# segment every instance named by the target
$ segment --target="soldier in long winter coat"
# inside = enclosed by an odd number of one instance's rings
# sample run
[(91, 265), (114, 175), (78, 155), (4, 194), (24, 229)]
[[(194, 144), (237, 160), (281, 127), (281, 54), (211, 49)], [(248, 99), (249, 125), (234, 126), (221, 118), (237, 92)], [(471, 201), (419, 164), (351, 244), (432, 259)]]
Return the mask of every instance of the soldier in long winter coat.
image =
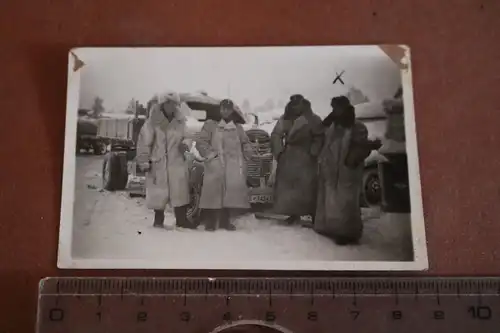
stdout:
[(187, 219), (187, 207), (190, 201), (189, 188), (189, 175), (187, 162), (183, 156), (188, 147), (185, 143), (185, 118), (180, 111), (180, 99), (177, 93), (168, 92), (158, 97), (158, 103), (151, 108), (149, 117), (141, 129), (138, 140), (137, 149), (137, 160), (141, 169), (147, 171), (146, 182), (146, 201), (147, 207), (155, 211), (154, 227), (164, 228), (164, 212), (167, 205), (173, 206), (176, 220), (176, 227), (193, 228)]
[(272, 152), (277, 163), (275, 179), (273, 211), (278, 214), (289, 215), (288, 222), (292, 223), (305, 215), (310, 215), (314, 218), (316, 202), (317, 182), (317, 158), (320, 152), (323, 139), (323, 130), (320, 117), (313, 113), (310, 102), (300, 95), (293, 95), (286, 107), (284, 115), (279, 119), (271, 135), (271, 144)]
[(234, 208), (244, 209), (250, 208), (248, 188), (246, 182), (246, 175), (247, 161), (253, 154), (253, 149), (246, 134), (239, 121), (242, 116), (235, 110), (233, 102), (226, 99), (220, 103), (222, 119), (218, 122), (212, 119), (206, 121), (196, 142), (196, 147), (201, 156), (205, 159), (203, 183), (199, 207), (207, 211), (208, 219), (205, 225), (207, 231), (214, 231), (217, 227), (217, 221), (219, 227), (232, 231), (236, 228), (230, 221), (229, 209)]
[(319, 158), (319, 175), (316, 217), (314, 224), (315, 231), (332, 239), (339, 245), (357, 244), (362, 236), (363, 226), (359, 202), (365, 158), (369, 155), (371, 151), (380, 147), (380, 140), (368, 141), (368, 134), (366, 126), (355, 119), (354, 108), (345, 96), (340, 96), (332, 99), (331, 105), (334, 111), (323, 120), (323, 125), (327, 128), (325, 142)]

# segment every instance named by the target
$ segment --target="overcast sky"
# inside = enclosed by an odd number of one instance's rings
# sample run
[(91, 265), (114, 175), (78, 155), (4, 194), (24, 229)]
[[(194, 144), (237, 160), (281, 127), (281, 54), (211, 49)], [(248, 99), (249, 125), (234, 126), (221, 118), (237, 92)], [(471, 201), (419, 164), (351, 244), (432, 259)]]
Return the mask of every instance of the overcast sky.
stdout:
[[(145, 104), (154, 94), (167, 90), (183, 92), (207, 91), (209, 95), (221, 98), (230, 97), (240, 104), (247, 98), (254, 108), (271, 98), (276, 102), (280, 100), (287, 100), (291, 94), (300, 93), (311, 100), (314, 111), (323, 116), (328, 112), (331, 97), (347, 93), (348, 88), (352, 85), (360, 89), (371, 100), (380, 100), (392, 96), (396, 91), (401, 81), (399, 69), (377, 46), (349, 46), (339, 47), (323, 46), (318, 47), (202, 48), (93, 48), (76, 50), (76, 54), (86, 64), (81, 70), (81, 83), (80, 108), (90, 108), (96, 95), (104, 99), (104, 108), (117, 111), (126, 107), (131, 98), (135, 98)], [(345, 84), (331, 84), (337, 73), (346, 71), (342, 78)]]

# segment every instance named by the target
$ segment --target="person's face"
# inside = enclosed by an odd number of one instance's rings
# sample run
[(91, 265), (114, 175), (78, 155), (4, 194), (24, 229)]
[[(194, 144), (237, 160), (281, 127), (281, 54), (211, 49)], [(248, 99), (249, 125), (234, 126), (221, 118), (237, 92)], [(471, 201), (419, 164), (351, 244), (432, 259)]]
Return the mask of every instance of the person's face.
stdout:
[(292, 107), (290, 111), (291, 115), (293, 118), (297, 118), (301, 116), (301, 108), (297, 106), (293, 107)]
[(162, 108), (165, 113), (168, 117), (172, 117), (178, 109), (179, 108), (178, 104), (174, 101), (169, 100), (162, 104)]
[(226, 107), (221, 107), (221, 114), (222, 118), (226, 120), (229, 119), (229, 118), (233, 112), (234, 111), (230, 108)]
[(341, 115), (342, 117), (343, 111), (341, 107), (337, 105), (333, 105), (332, 108), (332, 113), (335, 118), (339, 118)]

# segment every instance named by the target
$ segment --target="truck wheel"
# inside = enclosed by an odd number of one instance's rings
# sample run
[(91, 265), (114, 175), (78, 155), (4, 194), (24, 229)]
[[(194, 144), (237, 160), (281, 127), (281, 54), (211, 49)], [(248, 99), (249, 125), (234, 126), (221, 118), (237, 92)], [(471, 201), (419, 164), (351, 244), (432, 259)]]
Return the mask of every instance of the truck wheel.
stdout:
[(361, 202), (362, 206), (367, 207), (373, 207), (381, 205), (381, 189), (380, 180), (377, 168), (371, 168), (364, 169), (362, 185)]
[(127, 164), (125, 155), (114, 152), (109, 152), (111, 153), (107, 154), (103, 161), (103, 169), (102, 173), (103, 189), (110, 191), (117, 191), (124, 190), (126, 187), (128, 179)]
[(379, 165), (381, 174), (382, 196), (382, 211), (389, 213), (400, 213), (407, 214), (411, 212), (411, 202), (409, 190), (409, 181), (407, 163), (406, 154), (391, 154), (388, 158), (390, 162), (383, 163)]
[(95, 156), (96, 155), (103, 155), (106, 151), (106, 147), (104, 143), (102, 142), (94, 142), (92, 146), (92, 148)]
[(128, 180), (128, 166), (127, 155), (123, 154), (118, 156), (120, 156), (120, 164), (121, 174), (120, 181), (118, 185), (118, 190), (124, 190), (127, 188)]
[(190, 190), (190, 201), (187, 210), (187, 218), (190, 222), (192, 224), (197, 227), (200, 225), (201, 221), (200, 210), (199, 206), (201, 194), (201, 189), (198, 187), (192, 187)]

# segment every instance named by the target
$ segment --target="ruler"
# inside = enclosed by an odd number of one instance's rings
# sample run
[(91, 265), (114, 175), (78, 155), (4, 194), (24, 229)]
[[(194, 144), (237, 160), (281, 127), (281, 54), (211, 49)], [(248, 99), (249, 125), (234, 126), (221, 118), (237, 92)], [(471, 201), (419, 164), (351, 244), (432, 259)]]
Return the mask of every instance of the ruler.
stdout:
[(220, 279), (180, 278), (73, 278), (47, 278), (40, 282), (37, 324), (37, 333), (109, 333), (164, 332), (187, 333), (274, 332), (313, 333), (355, 332), (384, 333), (407, 332), (500, 333), (500, 278), (224, 278)]

